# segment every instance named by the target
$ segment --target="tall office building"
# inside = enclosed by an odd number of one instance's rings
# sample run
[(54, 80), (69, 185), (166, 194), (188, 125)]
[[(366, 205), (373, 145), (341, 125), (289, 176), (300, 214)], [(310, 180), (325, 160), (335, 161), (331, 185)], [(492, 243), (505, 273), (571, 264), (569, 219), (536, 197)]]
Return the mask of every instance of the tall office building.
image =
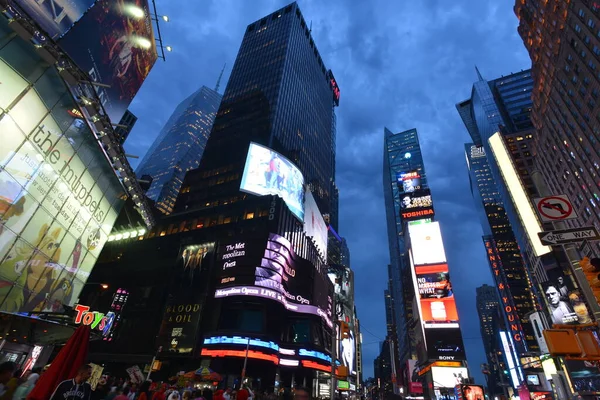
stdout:
[(477, 70), (478, 81), (474, 83), (470, 99), (457, 104), (457, 109), (474, 143), (465, 144), (465, 151), (472, 195), (479, 215), (483, 231), (483, 240), (491, 270), (501, 295), (511, 313), (503, 312), (506, 325), (512, 327), (513, 337), (518, 354), (539, 350), (531, 325), (528, 322), (527, 314), (535, 310), (536, 300), (528, 265), (538, 259), (532, 255), (528, 260), (521, 252), (529, 245), (523, 224), (514, 206), (507, 188), (503, 186), (499, 168), (494, 158), (490, 155), (488, 139), (497, 132), (500, 132), (509, 145), (513, 162), (529, 195), (535, 195), (535, 189), (529, 175), (529, 169), (533, 163), (531, 149), (533, 135), (529, 115), (531, 108), (530, 94), (532, 89), (531, 72), (528, 70), (487, 82)]
[(128, 110), (126, 110), (118, 125), (115, 128), (115, 134), (119, 143), (119, 144), (123, 145), (126, 140), (131, 132), (138, 118), (133, 113)]
[(150, 188), (146, 194), (149, 198), (155, 201), (157, 209), (166, 214), (171, 213), (186, 173), (198, 166), (203, 154), (222, 96), (214, 90), (204, 86), (179, 104), (142, 161), (136, 172), (138, 176), (149, 175), (153, 178)]
[[(600, 78), (597, 72), (600, 65), (600, 3), (582, 0), (560, 1), (525, 0), (516, 2), (514, 9), (519, 19), (518, 31), (532, 59), (532, 74), (534, 79), (532, 121), (537, 130), (535, 145), (537, 169), (543, 174), (546, 183), (553, 194), (568, 194), (579, 218), (565, 221), (567, 227), (594, 226), (600, 229), (600, 181), (598, 177), (600, 169), (600, 127), (598, 98), (600, 94)], [(587, 248), (597, 255), (600, 253), (600, 242), (591, 242)]]
[[(106, 250), (94, 281), (110, 281), (116, 270), (130, 296), (111, 355), (102, 349), (95, 350), (91, 359), (125, 363), (134, 358), (151, 357), (161, 345), (158, 357), (168, 368), (156, 374), (170, 374), (206, 363), (221, 374), (228, 386), (233, 386), (244, 366), (252, 386), (265, 391), (275, 386), (286, 387), (303, 382), (312, 387), (314, 396), (324, 395), (318, 390), (329, 385), (334, 342), (339, 344), (340, 375), (346, 375), (347, 390), (358, 389), (357, 350), (358, 328), (343, 331), (339, 341), (335, 342), (334, 286), (327, 275), (328, 231), (324, 216), (330, 213), (335, 154), (334, 127), (334, 108), (339, 102), (339, 89), (331, 72), (324, 65), (305, 20), (295, 2), (251, 24), (247, 28), (199, 167), (187, 173), (172, 213), (159, 221), (157, 227), (142, 235), (121, 235), (117, 232)], [(351, 273), (347, 273), (349, 287), (340, 287), (348, 297), (352, 297)], [(341, 242), (338, 260), (349, 259)], [(119, 350), (129, 353), (128, 357), (113, 354)], [(353, 307), (347, 317), (356, 318)], [(179, 305), (188, 311), (178, 314)]]
[(397, 184), (402, 174), (413, 173), (420, 176), (422, 188), (427, 188), (427, 181), (417, 131), (413, 129), (398, 133), (393, 133), (385, 127), (384, 132), (384, 153), (383, 174), (384, 196), (390, 256), (390, 265), (389, 269), (391, 284), (391, 294), (394, 304), (394, 315), (395, 328), (398, 338), (398, 356), (401, 363), (407, 359), (416, 356), (416, 343), (413, 330), (409, 329), (412, 313), (412, 299), (415, 295), (412, 285), (405, 282), (411, 282), (410, 267), (406, 250), (404, 224), (401, 209), (401, 195), (403, 191)]
[(476, 289), (476, 305), (479, 317), (481, 333), (487, 360), (487, 370), (486, 377), (489, 395), (497, 395), (504, 394), (504, 389), (499, 385), (504, 378), (503, 375), (504, 366), (500, 344), (500, 338), (498, 332), (504, 329), (504, 322), (501, 318), (499, 301), (497, 291), (495, 287), (484, 284)]

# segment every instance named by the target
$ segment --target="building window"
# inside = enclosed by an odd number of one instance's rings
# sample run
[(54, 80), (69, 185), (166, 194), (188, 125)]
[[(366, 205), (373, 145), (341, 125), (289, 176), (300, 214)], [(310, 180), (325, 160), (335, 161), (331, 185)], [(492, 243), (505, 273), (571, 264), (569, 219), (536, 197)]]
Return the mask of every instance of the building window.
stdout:
[(578, 14), (581, 18), (585, 18), (585, 14), (584, 10), (580, 8)]
[(577, 23), (574, 28), (576, 32), (580, 33), (581, 32), (581, 28)]
[(593, 29), (595, 26), (595, 22), (590, 18), (588, 21), (587, 25), (591, 28)]

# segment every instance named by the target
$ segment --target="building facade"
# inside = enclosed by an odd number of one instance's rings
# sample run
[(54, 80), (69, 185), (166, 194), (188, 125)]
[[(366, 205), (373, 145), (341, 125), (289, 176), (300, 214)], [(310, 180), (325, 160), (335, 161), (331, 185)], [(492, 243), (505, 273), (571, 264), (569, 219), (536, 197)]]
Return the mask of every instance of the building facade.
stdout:
[[(600, 27), (600, 10), (597, 3), (579, 0), (569, 2), (528, 0), (523, 2), (516, 2), (514, 9), (519, 21), (518, 31), (532, 59), (532, 75), (534, 79), (532, 121), (537, 130), (535, 143), (536, 167), (543, 175), (551, 193), (568, 195), (579, 218), (565, 221), (567, 227), (595, 226), (600, 228), (600, 214), (598, 210), (600, 199), (600, 182), (598, 178), (600, 167), (600, 126), (598, 100), (600, 93), (600, 78), (597, 72), (600, 65), (600, 41), (598, 34)], [(594, 242), (589, 245), (590, 254), (600, 254), (600, 243)]]
[(150, 199), (154, 200), (158, 210), (165, 214), (171, 213), (185, 176), (187, 172), (198, 167), (211, 131), (222, 96), (213, 90), (204, 86), (179, 104), (136, 171), (138, 176), (149, 175), (153, 178), (152, 183), (146, 194)]
[[(333, 180), (334, 144), (332, 122), (339, 91), (332, 74), (323, 64), (306, 23), (295, 2), (251, 24), (247, 28), (199, 167), (187, 173), (172, 213), (145, 235), (124, 236), (116, 230), (94, 279), (104, 281), (120, 271), (121, 286), (130, 295), (119, 330), (112, 344), (103, 343), (92, 352), (92, 359), (128, 363), (134, 359), (148, 363), (161, 345), (158, 356), (165, 369), (156, 373), (157, 378), (205, 363), (224, 377), (223, 385), (232, 387), (239, 382), (247, 347), (249, 348), (246, 378), (248, 384), (260, 390), (303, 384), (313, 388), (313, 396), (322, 395), (321, 390), (331, 383), (332, 347), (335, 341), (334, 286), (326, 275), (328, 230), (323, 218), (330, 210), (329, 188)], [(356, 338), (356, 330), (339, 340), (340, 365), (347, 366), (348, 380), (358, 379)], [(131, 231), (126, 222), (120, 229)], [(340, 243), (339, 260), (344, 252)], [(136, 260), (132, 268), (123, 268)], [(308, 206), (310, 197), (316, 205)]]
[(131, 132), (138, 118), (134, 114), (128, 110), (126, 110), (118, 125), (115, 128), (115, 133), (117, 137), (120, 144), (123, 145), (126, 140)]

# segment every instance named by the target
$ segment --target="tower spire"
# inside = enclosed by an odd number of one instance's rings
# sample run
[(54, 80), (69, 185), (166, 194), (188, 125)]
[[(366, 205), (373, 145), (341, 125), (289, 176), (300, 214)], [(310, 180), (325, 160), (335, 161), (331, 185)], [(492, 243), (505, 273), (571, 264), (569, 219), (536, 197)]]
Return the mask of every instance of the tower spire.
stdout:
[(226, 63), (225, 63), (221, 71), (219, 76), (215, 87), (215, 91), (218, 92), (219, 90), (221, 80), (226, 66)]
[(475, 64), (475, 68), (479, 81), (485, 81), (485, 80), (482, 76), (477, 66)]

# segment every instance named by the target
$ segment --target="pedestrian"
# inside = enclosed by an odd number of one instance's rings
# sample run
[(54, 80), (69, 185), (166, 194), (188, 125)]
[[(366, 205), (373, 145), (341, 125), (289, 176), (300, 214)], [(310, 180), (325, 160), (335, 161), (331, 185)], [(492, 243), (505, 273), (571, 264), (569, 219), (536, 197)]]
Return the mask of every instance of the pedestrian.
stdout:
[(236, 394), (235, 400), (248, 400), (249, 396), (249, 392), (245, 389), (240, 389)]
[(91, 400), (91, 396), (92, 390), (90, 384), (86, 382), (90, 378), (92, 371), (92, 367), (86, 364), (80, 367), (75, 378), (63, 381), (56, 388), (53, 394), (51, 395), (50, 400)]
[(166, 385), (162, 384), (160, 387), (154, 394), (152, 397), (152, 400), (166, 400)]
[(310, 400), (310, 394), (309, 390), (303, 387), (296, 387), (294, 391), (293, 399), (296, 400)]
[(7, 400), (11, 399), (16, 389), (16, 385), (12, 387), (17, 382), (13, 380), (13, 375), (15, 371), (17, 366), (14, 362), (5, 362), (0, 365), (0, 399)]
[(223, 391), (224, 390), (218, 390), (214, 393), (213, 398), (213, 400), (224, 400)]
[(146, 381), (141, 384), (141, 385), (138, 391), (138, 395), (137, 400), (149, 400), (153, 397), (152, 396), (150, 389), (151, 383), (150, 381)]
[(179, 392), (177, 390), (173, 390), (169, 395), (167, 399), (168, 400), (179, 400), (180, 398)]
[(183, 392), (182, 399), (185, 400), (192, 400), (192, 392), (189, 390), (184, 390)]
[(39, 368), (33, 370), (29, 375), (26, 381), (19, 386), (16, 390), (13, 396), (13, 400), (24, 400), (34, 387), (40, 376), (38, 372)]
[(205, 400), (213, 400), (213, 393), (211, 389), (207, 388), (205, 388), (202, 392), (202, 393), (201, 397)]
[(116, 396), (114, 400), (128, 400), (129, 388), (130, 387), (125, 387), (125, 388), (117, 390), (118, 395)]
[(224, 393), (222, 393), (224, 400), (233, 400), (231, 399), (232, 393), (232, 389), (228, 387)]

